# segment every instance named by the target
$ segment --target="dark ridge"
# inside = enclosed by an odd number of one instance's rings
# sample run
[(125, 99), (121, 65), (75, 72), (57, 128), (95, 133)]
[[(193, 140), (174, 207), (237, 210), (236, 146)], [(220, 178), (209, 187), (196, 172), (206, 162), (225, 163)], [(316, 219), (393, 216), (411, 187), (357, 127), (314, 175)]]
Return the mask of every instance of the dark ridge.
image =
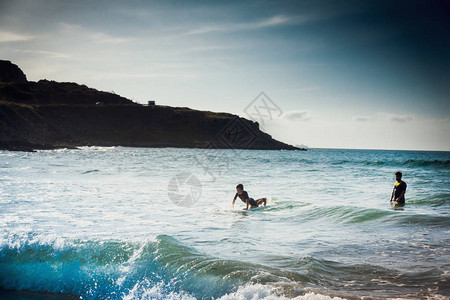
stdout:
[(9, 61), (0, 60), (0, 83), (7, 82), (27, 83), (27, 78), (23, 72), (18, 66), (14, 64)]
[(111, 146), (156, 147), (213, 148), (281, 150), (299, 150), (299, 148), (280, 142), (260, 130), (258, 123), (227, 113), (218, 113), (181, 108), (153, 105), (147, 107), (113, 93), (103, 92), (74, 83), (62, 83), (44, 80), (37, 82), (0, 82), (0, 149), (27, 151), (38, 149), (71, 148), (79, 146)]
[(125, 98), (115, 94), (96, 90), (83, 85), (65, 82), (63, 83), (45, 80), (23, 83), (16, 82), (0, 83), (0, 100), (32, 105), (56, 105), (60, 104), (71, 105), (96, 105), (97, 101), (103, 104), (134, 104), (139, 105)]

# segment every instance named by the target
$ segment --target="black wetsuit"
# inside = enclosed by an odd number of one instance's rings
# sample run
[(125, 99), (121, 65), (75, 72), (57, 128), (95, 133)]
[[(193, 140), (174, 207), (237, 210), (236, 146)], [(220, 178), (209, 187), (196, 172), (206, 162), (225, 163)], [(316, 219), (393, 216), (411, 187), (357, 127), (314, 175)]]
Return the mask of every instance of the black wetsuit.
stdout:
[(247, 198), (249, 203), (249, 204), (254, 207), (254, 206), (258, 206), (257, 202), (252, 198), (249, 198), (248, 193), (245, 191), (243, 191), (243, 192), (240, 196), (237, 192), (234, 198), (234, 200), (238, 197), (245, 203), (247, 203)]
[[(398, 198), (404, 190), (406, 192), (407, 185), (406, 184), (404, 181), (399, 181), (401, 182), (396, 182), (394, 186), (394, 194), (395, 198), (394, 200)], [(403, 204), (405, 203), (405, 198), (403, 194), (403, 197), (398, 200), (398, 203)]]

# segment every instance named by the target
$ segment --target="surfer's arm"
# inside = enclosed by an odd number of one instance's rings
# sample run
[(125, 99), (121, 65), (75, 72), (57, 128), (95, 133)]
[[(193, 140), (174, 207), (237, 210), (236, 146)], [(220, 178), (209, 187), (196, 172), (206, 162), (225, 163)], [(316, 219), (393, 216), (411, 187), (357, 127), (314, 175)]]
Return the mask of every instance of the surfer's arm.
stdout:
[(395, 189), (393, 189), (390, 199), (390, 202), (392, 202), (392, 200), (394, 197), (394, 193)]
[(247, 197), (246, 202), (246, 206), (245, 210), (248, 210), (249, 206), (249, 200)]

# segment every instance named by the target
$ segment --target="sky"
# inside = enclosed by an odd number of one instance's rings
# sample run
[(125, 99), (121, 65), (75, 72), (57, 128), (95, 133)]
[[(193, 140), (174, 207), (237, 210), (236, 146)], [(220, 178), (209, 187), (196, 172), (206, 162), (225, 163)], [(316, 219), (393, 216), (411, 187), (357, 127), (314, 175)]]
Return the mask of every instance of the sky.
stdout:
[(321, 148), (391, 149), (400, 150), (450, 150), (450, 2), (433, 0), (415, 1), (141, 1), (136, 0), (86, 1), (60, 0), (0, 0), (0, 59), (9, 60), (18, 65), (32, 82), (42, 79), (83, 84), (100, 90), (113, 92), (139, 103), (155, 100), (157, 104), (236, 114), (259, 122), (261, 129), (277, 139), (290, 144)]

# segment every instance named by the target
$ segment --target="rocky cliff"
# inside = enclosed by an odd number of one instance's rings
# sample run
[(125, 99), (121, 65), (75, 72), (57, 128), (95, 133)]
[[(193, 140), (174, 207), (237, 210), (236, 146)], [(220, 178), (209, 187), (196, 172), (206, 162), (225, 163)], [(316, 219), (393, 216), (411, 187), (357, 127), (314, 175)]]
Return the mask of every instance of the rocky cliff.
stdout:
[(0, 82), (9, 82), (26, 83), (27, 81), (26, 77), (22, 70), (16, 65), (12, 63), (9, 61), (0, 60)]
[[(192, 110), (188, 108), (180, 108), (161, 106), (144, 106), (112, 93), (103, 92), (73, 83), (60, 83), (52, 81), (27, 82), (25, 75), (21, 72), (0, 71), (0, 74), (16, 74), (8, 77), (4, 76), (0, 85), (0, 149), (19, 150), (46, 149), (62, 147), (73, 147), (90, 145), (103, 146), (170, 147), (223, 148), (248, 149), (279, 149), (294, 150), (299, 149), (275, 140), (269, 135), (259, 130), (259, 124), (231, 114)], [(15, 65), (2, 62), (0, 67), (4, 65), (10, 67)]]

